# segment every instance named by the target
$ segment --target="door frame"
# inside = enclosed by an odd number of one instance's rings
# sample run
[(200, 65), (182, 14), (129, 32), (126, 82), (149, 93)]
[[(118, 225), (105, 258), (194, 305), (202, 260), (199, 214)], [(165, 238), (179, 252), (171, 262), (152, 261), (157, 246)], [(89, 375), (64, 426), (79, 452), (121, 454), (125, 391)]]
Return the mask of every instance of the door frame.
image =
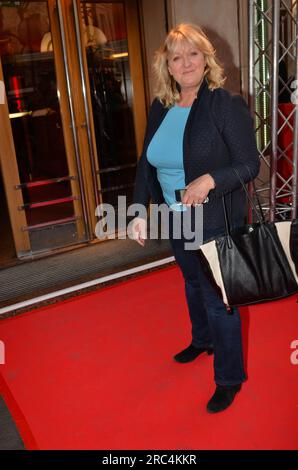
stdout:
[[(97, 220), (95, 213), (97, 205), (101, 201), (100, 192), (100, 176), (98, 176), (98, 162), (101, 158), (97, 154), (86, 54), (84, 52), (81, 15), (74, 16), (80, 11), (80, 0), (47, 0), (50, 24), (52, 35), (57, 86), (60, 97), (59, 101), (62, 121), (65, 148), (69, 170), (69, 174), (76, 176), (71, 181), (72, 194), (80, 194), (85, 204), (85, 215), (82, 210), (79, 201), (74, 201), (74, 208), (77, 219), (77, 228), (80, 235), (84, 233), (86, 227), (89, 242), (99, 241), (95, 235), (95, 228)], [(24, 203), (20, 186), (18, 167), (9, 115), (8, 104), (5, 96), (5, 103), (0, 105), (0, 122), (2, 137), (0, 141), (0, 161), (17, 257), (22, 258), (33, 254), (31, 250), (25, 212), (18, 210)], [(125, 11), (130, 71), (133, 88), (133, 101), (132, 106), (137, 154), (137, 160), (141, 155), (146, 124), (147, 123), (146, 100), (142, 54), (141, 22), (139, 16), (139, 9), (137, 0), (111, 0), (103, 3), (123, 3)], [(69, 246), (46, 250), (44, 254), (54, 251), (69, 250)], [(0, 80), (4, 82), (0, 56)], [(76, 150), (78, 154), (79, 163), (76, 158)], [(62, 35), (62, 30), (64, 35), (64, 43)], [(40, 252), (35, 254), (41, 256)]]
[[(71, 72), (69, 76), (75, 116), (77, 136), (82, 168), (82, 176), (86, 193), (90, 241), (96, 241), (95, 228), (97, 221), (95, 213), (98, 205), (102, 200), (100, 191), (101, 187), (99, 172), (99, 166), (100, 156), (97, 151), (91, 97), (91, 93), (88, 76), (88, 67), (86, 55), (84, 52), (82, 19), (80, 13), (80, 0), (54, 0), (59, 4), (60, 12), (60, 21), (65, 32), (65, 52)], [(137, 0), (114, 0), (104, 1), (92, 0), (87, 3), (123, 3), (125, 12), (130, 70), (133, 87), (133, 107), (134, 127), (136, 142), (137, 160), (141, 157), (143, 142), (147, 120), (145, 87), (142, 54), (141, 25)], [(104, 237), (100, 241), (105, 241)], [(75, 43), (76, 48), (72, 47)], [(93, 184), (89, 185), (91, 180)]]
[[(9, 215), (16, 252), (18, 255), (26, 252), (30, 250), (29, 233), (22, 229), (27, 225), (25, 212), (17, 210), (18, 206), (23, 206), (24, 203), (22, 193), (18, 188), (20, 184), (19, 173), (13, 138), (12, 129), (10, 124), (7, 98), (4, 92), (4, 103), (0, 102), (0, 126), (1, 130), (0, 149), (0, 162)], [(4, 84), (4, 79), (2, 67), (1, 56), (0, 57), (0, 79)]]
[[(139, 9), (137, 0), (116, 0), (102, 1), (92, 0), (87, 3), (123, 3), (126, 22), (130, 73), (133, 86), (133, 100), (132, 107), (134, 122), (134, 130), (136, 142), (137, 160), (140, 158), (142, 152), (144, 135), (147, 122), (146, 95), (142, 55), (141, 19), (140, 20)], [(80, 11), (80, 0), (65, 0), (74, 4), (74, 17), (75, 29), (81, 73), (81, 80), (84, 100), (86, 121), (89, 126), (90, 133), (88, 137), (89, 146), (92, 150), (89, 155), (93, 167), (98, 174), (99, 168), (98, 161), (100, 161), (100, 156), (97, 151), (91, 97), (91, 92), (88, 77), (88, 68), (86, 55), (84, 51), (83, 36), (82, 32), (83, 26)], [(101, 185), (99, 175), (94, 186), (100, 193)], [(95, 199), (97, 204), (102, 201), (101, 195)], [(91, 206), (95, 211), (95, 207), (91, 202)], [(88, 125), (86, 130), (88, 131)]]

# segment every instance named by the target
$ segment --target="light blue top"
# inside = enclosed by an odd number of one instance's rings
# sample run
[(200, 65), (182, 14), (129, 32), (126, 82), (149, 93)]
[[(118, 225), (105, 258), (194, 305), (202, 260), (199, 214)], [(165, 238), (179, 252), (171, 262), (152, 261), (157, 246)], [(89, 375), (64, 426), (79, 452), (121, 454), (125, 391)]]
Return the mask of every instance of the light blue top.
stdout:
[(176, 105), (170, 108), (151, 141), (147, 150), (147, 158), (150, 164), (157, 168), (157, 177), (162, 189), (164, 198), (167, 204), (174, 210), (186, 210), (185, 206), (176, 204), (175, 190), (185, 188), (185, 176), (183, 164), (183, 136), (186, 123), (191, 107), (181, 107)]

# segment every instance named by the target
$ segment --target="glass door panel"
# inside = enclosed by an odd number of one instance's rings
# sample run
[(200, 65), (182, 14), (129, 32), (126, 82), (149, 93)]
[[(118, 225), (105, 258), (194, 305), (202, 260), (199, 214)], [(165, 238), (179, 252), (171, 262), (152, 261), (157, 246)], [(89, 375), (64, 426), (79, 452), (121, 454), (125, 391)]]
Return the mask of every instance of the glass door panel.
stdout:
[(15, 257), (15, 251), (11, 226), (10, 221), (6, 195), (4, 190), (3, 177), (0, 166), (0, 267)]
[[(11, 126), (18, 168), (20, 184), (16, 186), (16, 191), (22, 191), (23, 203), (17, 207), (16, 211), (24, 211), (27, 224), (20, 229), (28, 232), (32, 251), (47, 250), (55, 247), (85, 240), (86, 232), (82, 214), (81, 195), (74, 155), (69, 144), (66, 149), (65, 139), (71, 140), (69, 126), (65, 125), (66, 116), (61, 113), (61, 95), (57, 79), (57, 66), (61, 75), (61, 64), (57, 65), (57, 56), (62, 53), (54, 48), (59, 42), (59, 30), (52, 31), (49, 4), (53, 6), (54, 2), (42, 1), (32, 1), (26, 2), (12, 1), (10, 2), (0, 2), (0, 52)], [(55, 41), (51, 40), (55, 34)]]
[[(79, 4), (82, 25), (83, 43), (87, 64), (96, 142), (100, 184), (101, 202), (112, 204), (117, 210), (117, 196), (125, 195), (129, 204), (132, 197), (136, 166), (138, 156), (134, 118), (134, 102), (137, 98), (133, 91), (127, 24), (127, 2), (109, 2), (81, 0)], [(144, 95), (140, 98), (144, 103)]]

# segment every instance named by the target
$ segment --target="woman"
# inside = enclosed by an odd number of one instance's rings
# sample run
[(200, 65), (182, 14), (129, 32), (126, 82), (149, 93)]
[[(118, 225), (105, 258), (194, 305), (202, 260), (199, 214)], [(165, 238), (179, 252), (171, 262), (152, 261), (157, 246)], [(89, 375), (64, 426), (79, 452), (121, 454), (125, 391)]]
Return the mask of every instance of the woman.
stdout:
[[(224, 82), (223, 71), (217, 60), (213, 46), (200, 28), (191, 24), (180, 24), (169, 33), (162, 48), (156, 54), (154, 65), (157, 80), (156, 97), (150, 109), (143, 153), (138, 166), (134, 196), (134, 202), (148, 206), (150, 198), (157, 205), (166, 202), (171, 209), (170, 226), (170, 239), (175, 258), (184, 276), (186, 297), (192, 326), (192, 343), (173, 358), (180, 363), (190, 362), (205, 352), (214, 355), (215, 392), (207, 404), (207, 411), (211, 413), (219, 412), (230, 406), (246, 377), (244, 373), (240, 316), (237, 309), (228, 312), (220, 296), (208, 279), (195, 250), (185, 250), (185, 237), (176, 240), (173, 235), (173, 220), (177, 217), (178, 211), (183, 210), (181, 220), (190, 209), (195, 214), (195, 206), (204, 202), (208, 196), (209, 202), (203, 205), (204, 224), (203, 229), (204, 240), (225, 232), (222, 198), (224, 194), (233, 226), (243, 225), (246, 211), (245, 196), (234, 167), (246, 183), (257, 176), (260, 163), (254, 135), (253, 122), (245, 101), (239, 96), (231, 96), (222, 86)], [(134, 218), (133, 237), (144, 247), (144, 219)], [(186, 191), (182, 200), (183, 206), (175, 204), (175, 190), (186, 187)]]

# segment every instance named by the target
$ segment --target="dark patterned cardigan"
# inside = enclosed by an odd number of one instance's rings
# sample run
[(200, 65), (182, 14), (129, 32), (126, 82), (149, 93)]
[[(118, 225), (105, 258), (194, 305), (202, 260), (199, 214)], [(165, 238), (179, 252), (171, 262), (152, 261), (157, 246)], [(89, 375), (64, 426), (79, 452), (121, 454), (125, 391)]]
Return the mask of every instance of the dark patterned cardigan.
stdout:
[[(183, 159), (186, 185), (203, 174), (208, 173), (214, 178), (216, 187), (209, 192), (209, 203), (204, 204), (204, 230), (209, 232), (224, 227), (224, 218), (222, 202), (222, 195), (231, 195), (227, 198), (227, 204), (233, 224), (243, 223), (246, 213), (246, 198), (237, 174), (233, 171), (234, 167), (246, 183), (255, 178), (259, 172), (260, 162), (259, 155), (256, 144), (253, 121), (246, 103), (240, 95), (232, 95), (221, 87), (212, 91), (208, 88), (207, 80), (204, 80), (192, 105), (185, 128), (183, 139)], [(155, 99), (150, 108), (142, 155), (138, 164), (134, 193), (133, 202), (142, 204), (148, 207), (150, 200), (155, 204), (165, 203), (155, 168), (147, 160), (147, 147), (168, 111), (159, 100)]]

